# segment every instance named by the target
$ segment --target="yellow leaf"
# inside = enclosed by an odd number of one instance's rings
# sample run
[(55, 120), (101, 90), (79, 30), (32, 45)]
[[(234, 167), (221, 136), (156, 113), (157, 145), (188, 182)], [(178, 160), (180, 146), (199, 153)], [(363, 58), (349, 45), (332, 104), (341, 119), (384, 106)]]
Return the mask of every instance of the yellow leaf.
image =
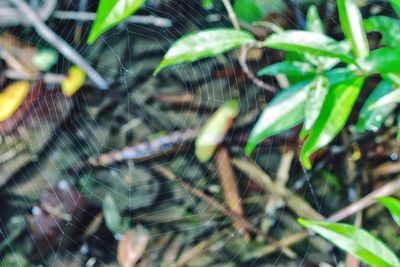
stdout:
[(4, 121), (11, 117), (18, 108), (20, 107), (27, 95), (30, 87), (28, 82), (24, 81), (17, 81), (7, 86), (4, 90), (0, 92), (0, 121)]
[(86, 79), (86, 75), (84, 71), (80, 68), (76, 66), (72, 66), (69, 70), (68, 76), (62, 81), (61, 86), (62, 91), (64, 95), (68, 96), (72, 96), (73, 95), (81, 88), (84, 83)]
[(232, 126), (235, 118), (236, 118), (239, 112), (239, 105), (237, 100), (230, 100), (222, 104), (219, 108), (207, 121), (199, 133), (196, 139), (195, 144), (195, 153), (197, 157), (200, 161), (205, 162), (209, 160), (213, 156), (215, 151), (217, 147), (223, 140), (226, 134)]

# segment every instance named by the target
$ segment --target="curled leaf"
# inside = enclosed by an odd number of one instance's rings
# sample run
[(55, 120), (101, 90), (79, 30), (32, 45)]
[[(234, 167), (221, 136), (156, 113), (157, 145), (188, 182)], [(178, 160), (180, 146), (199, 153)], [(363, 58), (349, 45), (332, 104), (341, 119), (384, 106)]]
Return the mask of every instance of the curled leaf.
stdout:
[(4, 121), (11, 117), (18, 108), (20, 107), (27, 95), (30, 87), (28, 82), (24, 81), (19, 81), (9, 84), (4, 90), (0, 92), (0, 121)]
[(200, 132), (196, 139), (195, 144), (195, 153), (198, 159), (204, 162), (210, 159), (213, 155), (215, 151), (217, 146), (221, 143), (226, 134), (232, 126), (234, 120), (237, 116), (239, 112), (239, 105), (237, 100), (233, 100), (223, 103), (222, 105), (209, 119), (203, 127)]
[(69, 70), (68, 75), (61, 83), (61, 87), (63, 94), (67, 96), (71, 96), (75, 94), (83, 85), (86, 79), (86, 75), (84, 71), (80, 68), (76, 66), (72, 66)]

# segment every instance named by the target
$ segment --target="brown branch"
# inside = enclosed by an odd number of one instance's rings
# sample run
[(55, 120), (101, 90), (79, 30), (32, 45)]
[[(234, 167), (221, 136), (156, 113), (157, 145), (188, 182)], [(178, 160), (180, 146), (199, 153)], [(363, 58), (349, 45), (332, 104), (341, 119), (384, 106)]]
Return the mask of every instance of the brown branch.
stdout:
[(30, 22), (37, 32), (41, 37), (54, 47), (69, 60), (83, 69), (92, 80), (99, 88), (103, 90), (108, 89), (108, 84), (106, 80), (91, 66), (87, 63), (85, 59), (78, 53), (64, 40), (56, 34), (47, 26), (30, 6), (23, 0), (9, 0), (12, 4), (18, 8), (22, 16), (26, 17), (26, 20)]

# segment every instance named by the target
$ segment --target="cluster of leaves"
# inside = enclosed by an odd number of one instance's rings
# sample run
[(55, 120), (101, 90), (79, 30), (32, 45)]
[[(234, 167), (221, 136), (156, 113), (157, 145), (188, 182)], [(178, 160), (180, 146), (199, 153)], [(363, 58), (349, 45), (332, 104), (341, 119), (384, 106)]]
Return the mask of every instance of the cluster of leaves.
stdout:
[[(360, 260), (373, 267), (381, 267), (400, 266), (400, 262), (395, 253), (388, 248), (384, 243), (365, 230), (353, 226), (348, 224), (311, 221), (303, 219), (299, 219), (298, 222), (303, 226), (315, 232), (345, 251), (360, 259)], [(384, 197), (377, 200), (381, 203), (388, 209), (397, 225), (400, 227), (400, 201), (394, 198), (388, 197)]]
[[(261, 42), (257, 41), (252, 34), (246, 31), (225, 28), (209, 29), (188, 34), (177, 40), (167, 52), (163, 60), (155, 71), (155, 75), (165, 67), (185, 62), (190, 62), (222, 53), (246, 44), (261, 47), (265, 47), (287, 51), (289, 56), (287, 60), (269, 66), (259, 71), (258, 76), (283, 74), (298, 82), (278, 93), (262, 113), (252, 132), (246, 147), (246, 153), (250, 154), (258, 144), (267, 138), (303, 123), (303, 128), (299, 136), (304, 142), (300, 154), (302, 165), (308, 169), (312, 168), (310, 158), (313, 153), (330, 143), (344, 127), (363, 86), (365, 79), (372, 75), (379, 74), (383, 80), (373, 92), (362, 109), (356, 129), (359, 133), (368, 130), (377, 130), (383, 123), (385, 118), (395, 107), (400, 98), (400, 90), (393, 90), (399, 86), (400, 49), (396, 46), (398, 35), (394, 29), (400, 27), (400, 20), (382, 16), (374, 16), (364, 21), (354, 0), (338, 0), (337, 5), (345, 40), (338, 41), (326, 35), (321, 20), (315, 7), (309, 7), (306, 30), (279, 30)], [(379, 31), (382, 35), (382, 47), (370, 52), (366, 31)], [(341, 62), (343, 67), (335, 68)]]

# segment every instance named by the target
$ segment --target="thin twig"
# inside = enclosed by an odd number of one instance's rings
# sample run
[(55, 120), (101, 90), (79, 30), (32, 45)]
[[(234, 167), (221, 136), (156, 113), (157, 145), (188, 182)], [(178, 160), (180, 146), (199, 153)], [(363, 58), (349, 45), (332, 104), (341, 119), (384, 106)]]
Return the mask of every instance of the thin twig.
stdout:
[(286, 254), (289, 257), (293, 258), (296, 254), (291, 250), (282, 245), (273, 238), (271, 236), (261, 233), (260, 230), (254, 227), (248, 222), (239, 215), (233, 211), (228, 209), (217, 201), (213, 197), (209, 196), (200, 190), (183, 181), (176, 176), (172, 171), (167, 168), (163, 166), (154, 164), (153, 167), (154, 169), (163, 175), (168, 179), (174, 181), (178, 181), (187, 192), (189, 192), (207, 203), (213, 208), (217, 211), (226, 216), (241, 223), (242, 226), (250, 232), (251, 232), (264, 237), (268, 241), (276, 245), (277, 247), (282, 248), (282, 252)]
[[(376, 198), (379, 197), (389, 196), (400, 190), (400, 177), (396, 178), (398, 179), (388, 183), (364, 197), (350, 205), (328, 217), (326, 220), (332, 222), (337, 222), (342, 220), (354, 214), (363, 210), (376, 203)], [(303, 231), (301, 232), (292, 234), (288, 237), (299, 235), (299, 238), (292, 240), (287, 241), (286, 239), (281, 239), (280, 243), (288, 247), (289, 247), (301, 241), (309, 235), (302, 235)], [(269, 245), (265, 247), (263, 256), (276, 252), (280, 248), (275, 245)]]
[(247, 56), (248, 52), (251, 47), (249, 45), (245, 45), (241, 47), (239, 59), (239, 63), (241, 66), (243, 71), (249, 79), (251, 79), (255, 85), (261, 88), (271, 92), (276, 92), (276, 88), (263, 82), (263, 81), (257, 78), (250, 69), (247, 64)]
[(400, 177), (395, 180), (390, 182), (379, 188), (357, 201), (345, 208), (335, 213), (326, 219), (328, 221), (335, 222), (340, 221), (376, 203), (376, 198), (381, 197), (387, 196), (391, 195), (400, 190)]
[[(153, 25), (158, 27), (167, 28), (172, 26), (172, 21), (166, 18), (159, 17), (152, 15), (144, 16), (146, 15), (135, 15), (128, 17), (125, 21), (129, 23), (138, 24)], [(67, 20), (88, 21), (92, 21), (96, 19), (96, 14), (91, 12), (85, 12), (65, 11), (55, 11), (53, 17), (62, 20)]]
[(197, 244), (193, 247), (183, 252), (180, 256), (176, 262), (176, 266), (184, 266), (191, 260), (195, 258), (202, 253), (210, 246), (215, 243), (223, 237), (229, 234), (229, 233), (226, 228), (225, 230), (220, 231), (215, 233), (207, 239), (204, 240)]
[(24, 16), (32, 25), (36, 30), (38, 34), (50, 44), (55, 47), (58, 51), (75, 64), (82, 68), (93, 81), (100, 89), (104, 90), (108, 89), (108, 84), (106, 80), (91, 66), (87, 63), (85, 59), (78, 53), (64, 40), (52, 31), (40, 18), (36, 13), (25, 1), (21, 0), (8, 0), (18, 8), (22, 16)]
[[(239, 58), (239, 63), (243, 71), (250, 80), (252, 80), (255, 85), (261, 88), (271, 92), (276, 92), (276, 90), (273, 86), (266, 84), (255, 76), (250, 69), (247, 64), (247, 55), (250, 48), (250, 46), (249, 45), (245, 45), (241, 47)], [(238, 21), (237, 17), (229, 0), (222, 0), (229, 17), (232, 23), (232, 24), (236, 30), (240, 30), (240, 25)]]
[(36, 80), (42, 78), (45, 83), (50, 84), (60, 84), (66, 77), (65, 75), (53, 73), (44, 73), (41, 75), (28, 75), (22, 72), (11, 70), (10, 69), (3, 72), (4, 76), (8, 78), (8, 79), (19, 80), (35, 81)]
[(322, 220), (325, 218), (312, 207), (300, 196), (292, 192), (284, 186), (272, 180), (259, 166), (254, 163), (249, 162), (244, 160), (234, 159), (232, 163), (238, 169), (244, 173), (250, 178), (258, 184), (267, 192), (271, 194), (272, 196), (284, 199), (287, 203), (288, 207), (295, 213), (300, 216), (310, 219), (317, 220)]
[(222, 0), (226, 10), (227, 10), (228, 14), (229, 17), (233, 25), (236, 30), (240, 30), (240, 25), (238, 21), (237, 17), (229, 0)]
[[(226, 205), (233, 211), (243, 218), (243, 214), (244, 214), (236, 178), (234, 174), (229, 155), (225, 146), (221, 146), (216, 153), (215, 158), (215, 163), (220, 181), (221, 186), (223, 190)], [(243, 227), (240, 222), (236, 220), (233, 226), (239, 231), (243, 229)], [(243, 234), (244, 239), (248, 239), (248, 233)]]

